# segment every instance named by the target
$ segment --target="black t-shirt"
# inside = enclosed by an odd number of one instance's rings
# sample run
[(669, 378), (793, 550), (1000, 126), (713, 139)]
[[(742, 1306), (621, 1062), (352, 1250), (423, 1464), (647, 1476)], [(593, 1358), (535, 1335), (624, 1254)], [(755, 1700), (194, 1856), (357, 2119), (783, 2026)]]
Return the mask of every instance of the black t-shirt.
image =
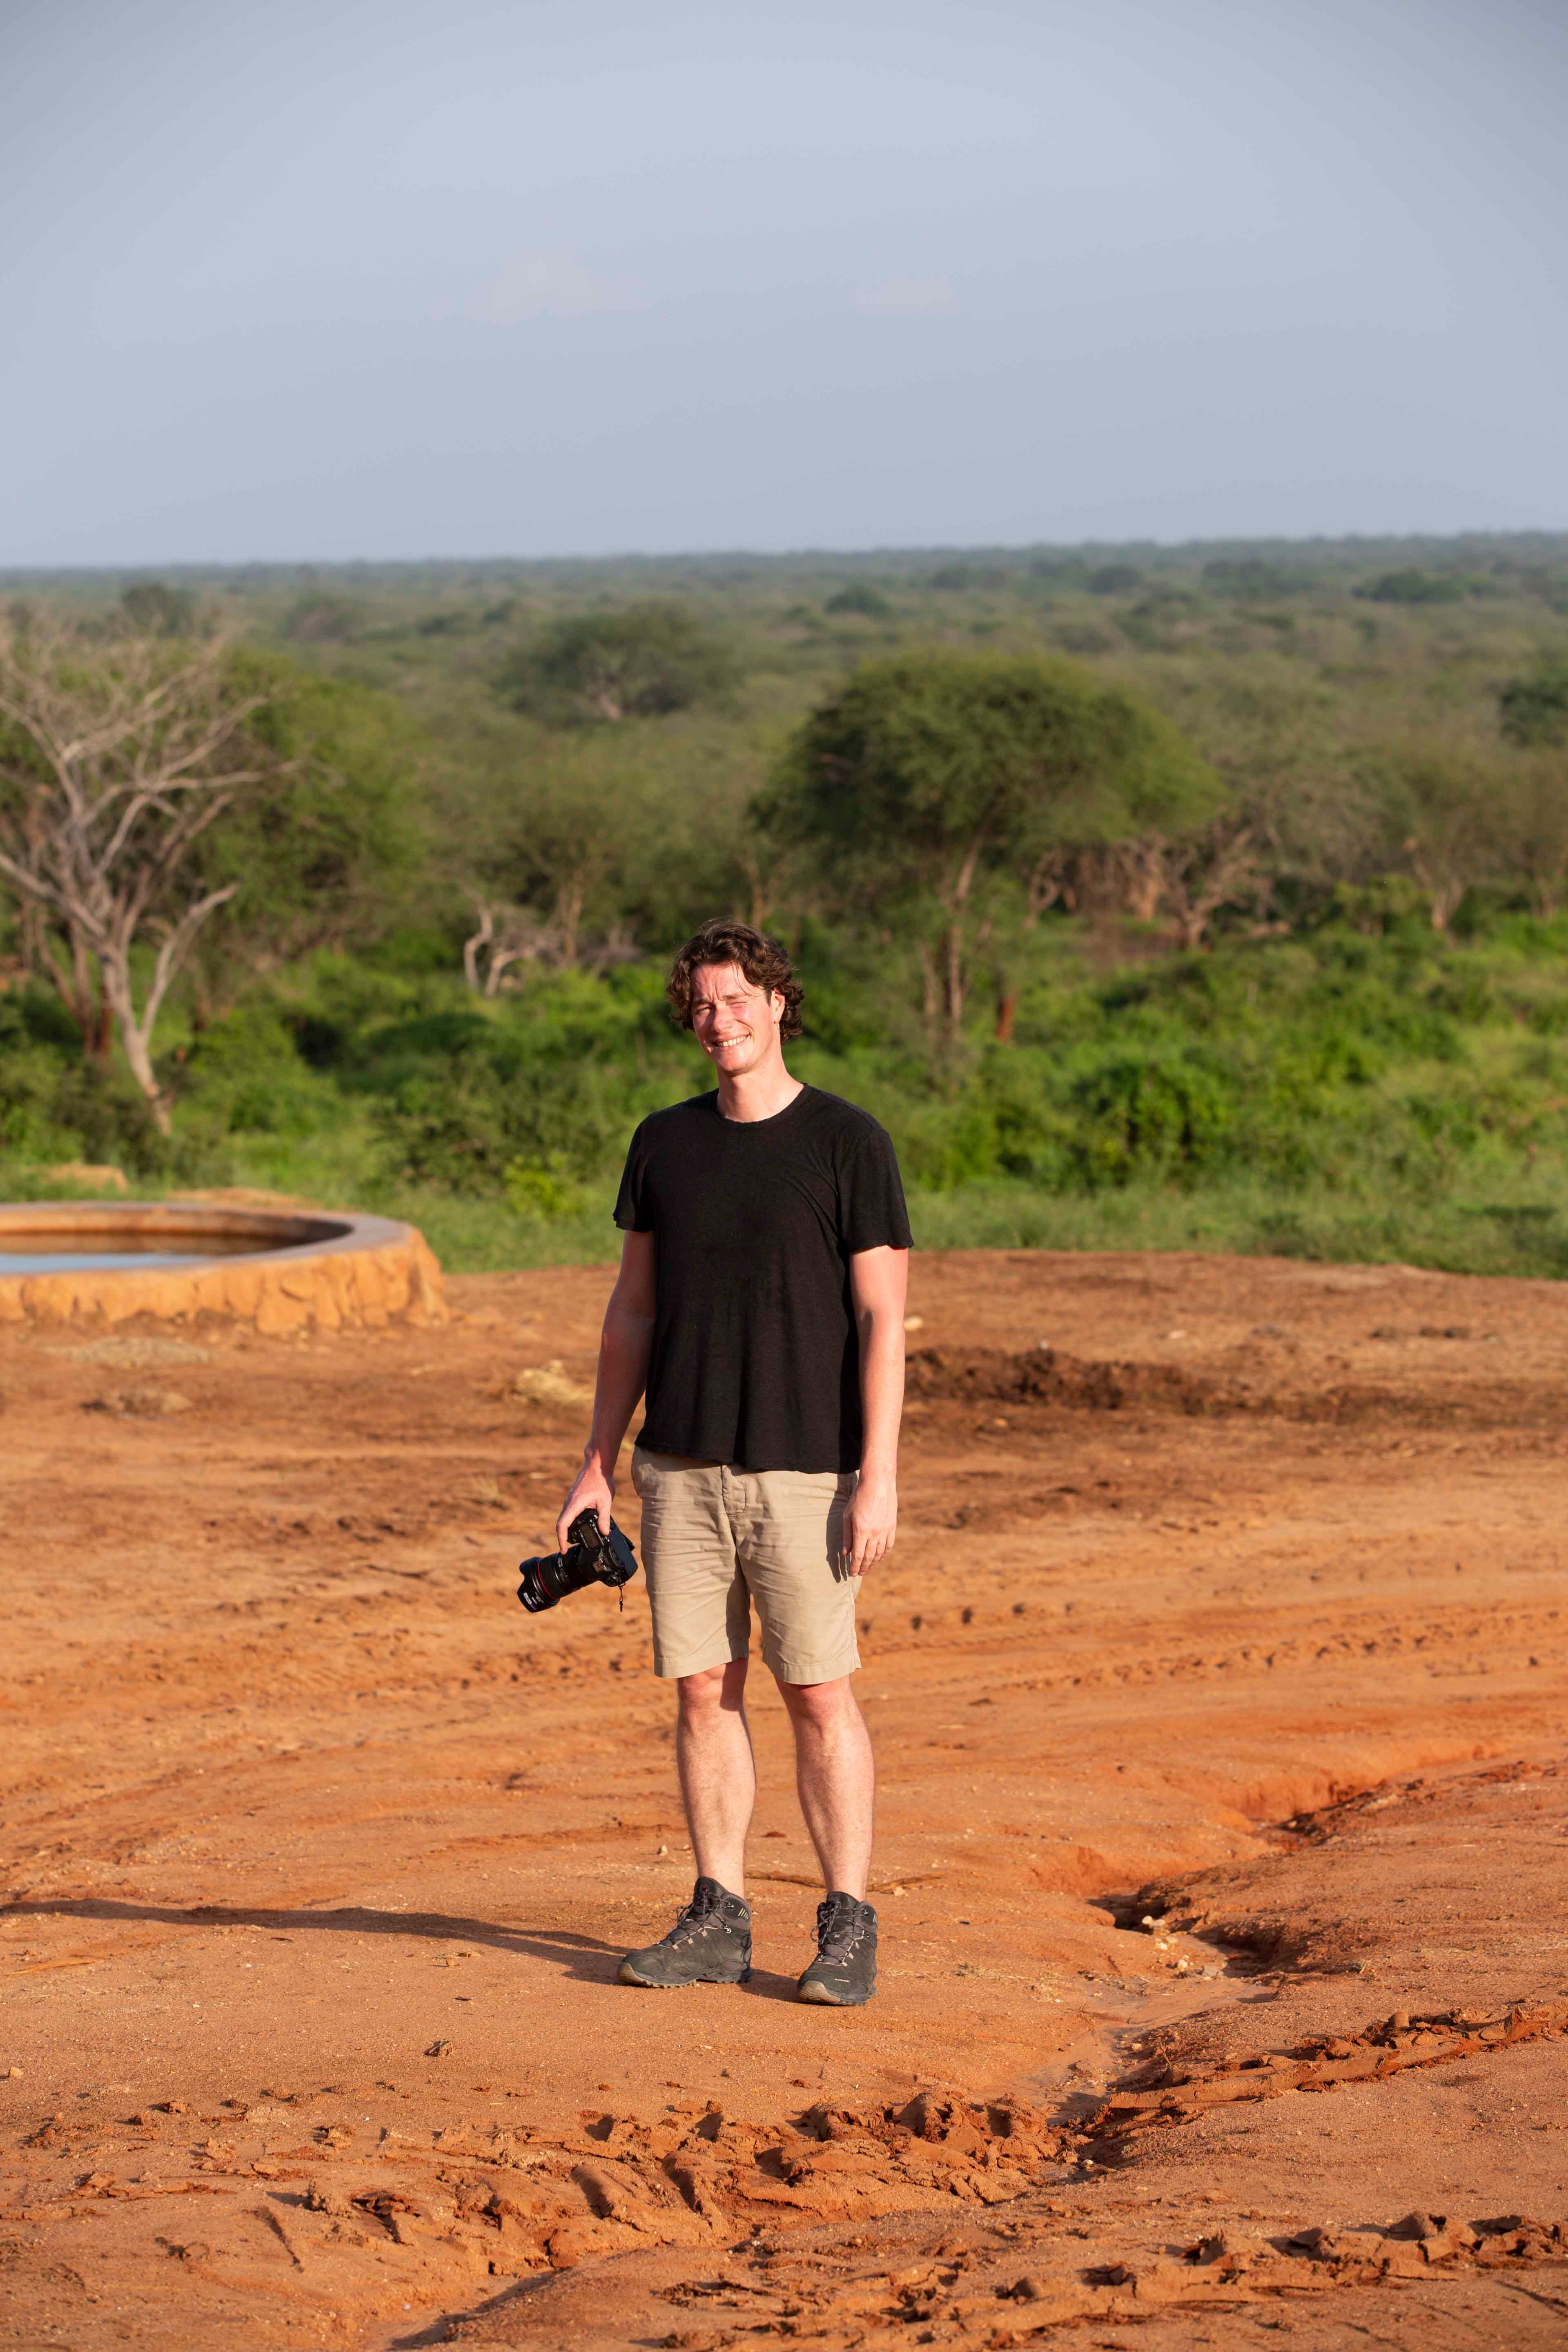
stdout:
[(895, 1154), (889, 1135), (867, 1112), (808, 1085), (782, 1112), (756, 1123), (725, 1120), (711, 1092), (648, 1117), (633, 1136), (615, 1213), (617, 1226), (657, 1234), (657, 1301), (641, 1443), (651, 1450), (707, 1458), (753, 1470), (848, 1471), (858, 1467), (862, 1444), (858, 1344), (847, 1267), (851, 1255), (878, 1246), (910, 1247), (911, 1239)]

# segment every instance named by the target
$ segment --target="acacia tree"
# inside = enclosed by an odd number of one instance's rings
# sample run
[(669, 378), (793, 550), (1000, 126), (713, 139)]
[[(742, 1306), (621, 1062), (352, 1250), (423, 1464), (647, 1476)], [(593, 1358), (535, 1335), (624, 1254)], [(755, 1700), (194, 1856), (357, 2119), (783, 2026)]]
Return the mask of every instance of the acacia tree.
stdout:
[(1212, 812), (1221, 795), (1210, 771), (1173, 726), (1131, 693), (1065, 661), (931, 652), (867, 665), (825, 701), (791, 740), (770, 789), (757, 804), (760, 821), (831, 857), (832, 887), (887, 918), (897, 911), (921, 960), (929, 1026), (957, 1042), (968, 989), (967, 944), (982, 885), (1002, 876), (1042, 902), (1060, 845), (1173, 830)]
[(677, 719), (665, 727), (576, 729), (552, 735), (510, 730), (492, 738), (493, 751), (455, 782), (445, 803), (442, 856), (452, 880), (478, 911), (466, 959), (475, 990), (504, 985), (507, 968), (531, 961), (597, 970), (628, 956), (633, 940), (647, 947), (677, 939), (716, 905), (765, 918), (770, 895), (778, 886), (783, 854), (747, 824), (746, 806), (764, 774), (771, 744), (701, 720)]
[(515, 707), (548, 722), (616, 724), (629, 719), (661, 717), (725, 695), (735, 681), (736, 665), (729, 646), (679, 603), (652, 600), (613, 610), (572, 614), (555, 620), (518, 655), (500, 682)]
[[(151, 1060), (153, 1027), (166, 996), (203, 925), (237, 892), (238, 878), (214, 884), (200, 872), (199, 844), (239, 793), (286, 772), (289, 764), (258, 742), (254, 723), (270, 698), (265, 688), (238, 682), (221, 640), (195, 646), (136, 637), (96, 643), (65, 624), (32, 620), (0, 632), (0, 874), (25, 905), (41, 910), (43, 967), (78, 1023), (87, 1051), (106, 1057), (118, 1024), (129, 1066), (161, 1129), (168, 1131), (170, 1111)], [(151, 948), (151, 970), (135, 953)]]
[(576, 965), (586, 937), (614, 929), (620, 913), (616, 884), (634, 816), (627, 776), (614, 761), (595, 756), (597, 740), (575, 735), (547, 740), (529, 757), (496, 762), (454, 799), (447, 846), (448, 871), (476, 911), (477, 923), (465, 943), (464, 966), (470, 988), (494, 994), (510, 967), (534, 960), (564, 966)]
[(1426, 903), (1432, 930), (1444, 934), (1469, 888), (1497, 873), (1507, 850), (1508, 775), (1498, 755), (1487, 747), (1449, 733), (1442, 736), (1414, 736), (1405, 743), (1371, 754), (1364, 766), (1384, 797), (1384, 820), (1391, 844), (1402, 854)]

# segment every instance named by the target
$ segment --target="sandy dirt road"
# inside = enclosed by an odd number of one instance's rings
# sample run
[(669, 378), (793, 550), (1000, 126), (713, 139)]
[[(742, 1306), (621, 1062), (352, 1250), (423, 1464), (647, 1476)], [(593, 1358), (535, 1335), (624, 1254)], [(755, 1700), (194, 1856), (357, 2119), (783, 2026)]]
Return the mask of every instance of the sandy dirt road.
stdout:
[(862, 1590), (862, 1695), (880, 1760), (881, 1992), (868, 2011), (837, 2015), (792, 2001), (817, 1900), (777, 1698), (755, 1670), (761, 1796), (752, 1856), (758, 1971), (748, 1988), (642, 1995), (614, 1983), (621, 1950), (661, 1932), (689, 1889), (665, 1689), (650, 1676), (641, 1582), (527, 1621), (513, 1601), (516, 1559), (543, 1546), (583, 1434), (582, 1414), (519, 1372), (590, 1381), (605, 1269), (453, 1281), (448, 1328), (275, 1343), (227, 1329), (99, 1342), (54, 1330), (0, 1336), (0, 1560), (9, 1606), (0, 1678), (0, 2342), (36, 2347), (590, 2345), (1049, 2343), (1079, 2326), (1095, 2345), (1541, 2346), (1568, 2343), (1568, 1859), (1567, 1291), (1264, 1261), (959, 1254), (916, 1259), (900, 1545)]

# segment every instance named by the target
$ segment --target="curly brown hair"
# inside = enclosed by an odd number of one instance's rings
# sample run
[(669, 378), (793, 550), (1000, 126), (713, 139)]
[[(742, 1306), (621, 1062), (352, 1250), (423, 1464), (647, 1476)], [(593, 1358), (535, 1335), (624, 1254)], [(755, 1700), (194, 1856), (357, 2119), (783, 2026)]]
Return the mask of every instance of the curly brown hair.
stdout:
[(777, 992), (785, 999), (780, 1034), (785, 1041), (802, 1034), (801, 1005), (804, 992), (784, 948), (776, 940), (737, 920), (716, 918), (701, 926), (678, 953), (666, 985), (673, 1021), (682, 1029), (692, 1029), (691, 1000), (694, 973), (701, 967), (732, 964), (740, 969), (747, 982), (771, 994)]

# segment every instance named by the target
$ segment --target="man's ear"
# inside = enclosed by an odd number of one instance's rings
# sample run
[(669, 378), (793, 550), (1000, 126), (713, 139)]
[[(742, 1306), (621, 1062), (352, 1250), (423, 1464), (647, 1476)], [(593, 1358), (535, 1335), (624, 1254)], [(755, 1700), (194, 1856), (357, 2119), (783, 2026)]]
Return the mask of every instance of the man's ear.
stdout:
[(786, 1008), (786, 1001), (782, 992), (775, 990), (770, 994), (770, 1003), (774, 1026), (780, 1028)]

